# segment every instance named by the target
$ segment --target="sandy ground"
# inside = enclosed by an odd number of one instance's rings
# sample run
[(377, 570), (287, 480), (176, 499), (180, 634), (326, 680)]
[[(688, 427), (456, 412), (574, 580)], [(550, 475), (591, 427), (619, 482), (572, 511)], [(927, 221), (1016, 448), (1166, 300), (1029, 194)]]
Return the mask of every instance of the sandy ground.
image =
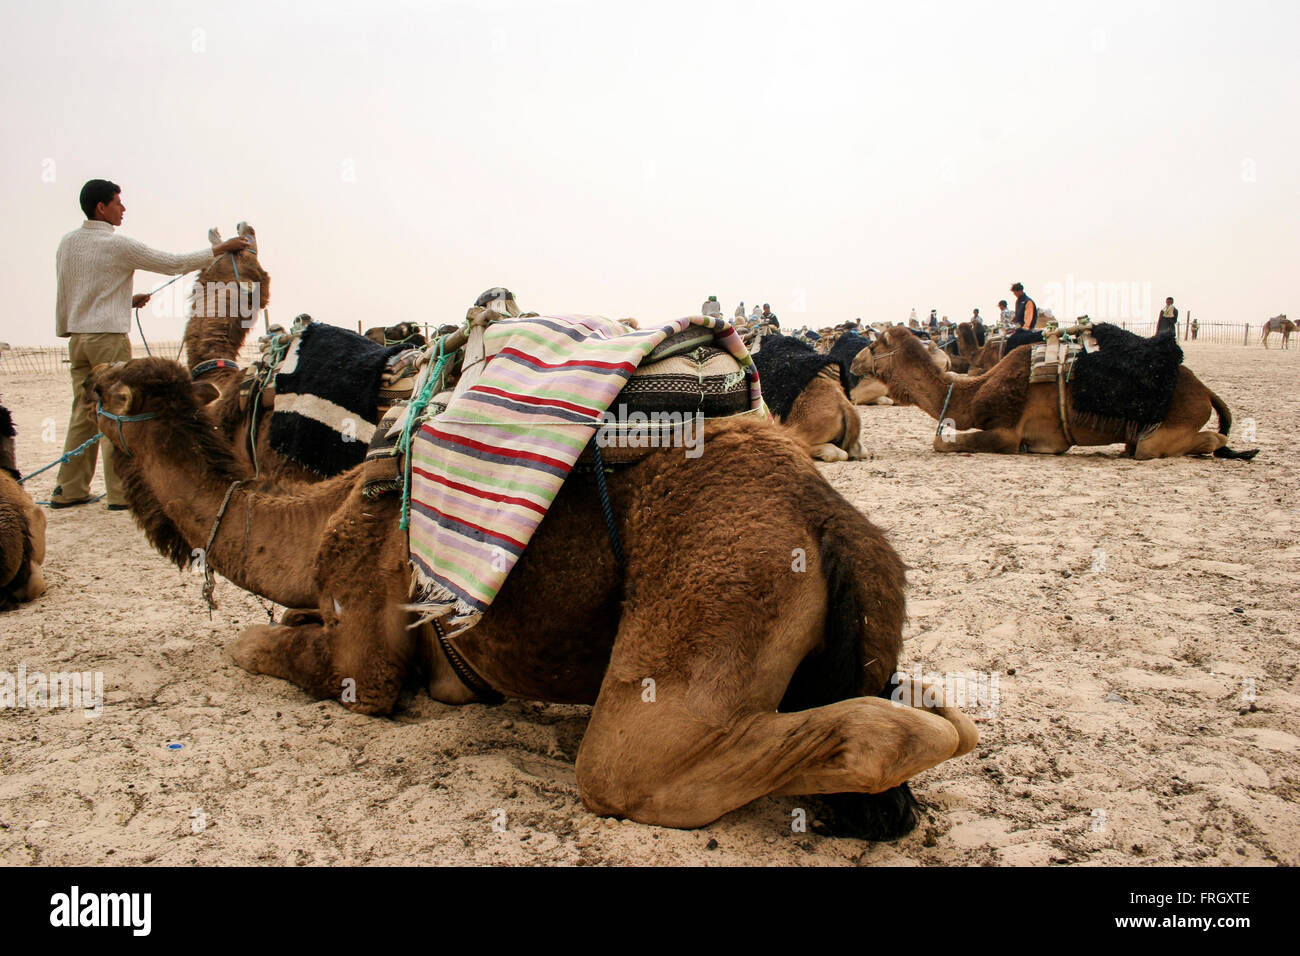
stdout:
[[(920, 775), (912, 783), (927, 812), (913, 835), (887, 846), (792, 831), (796, 798), (764, 798), (696, 832), (597, 819), (580, 804), (572, 768), (587, 709), (520, 702), (454, 708), (417, 694), (391, 719), (360, 717), (271, 678), (250, 676), (230, 663), (225, 651), (242, 625), (267, 620), (255, 599), (221, 580), (211, 620), (200, 599), (200, 576), (179, 574), (149, 547), (129, 516), (97, 505), (49, 514), (48, 595), (0, 618), (0, 671), (103, 671), (103, 715), (45, 708), (0, 710), (0, 861), (9, 864), (435, 864), (456, 863), (565, 864), (1294, 864), (1300, 861), (1299, 498), (1297, 494), (1300, 353), (1199, 344), (1188, 348), (1188, 364), (1229, 402), (1237, 419), (1233, 446), (1263, 449), (1254, 463), (1188, 459), (1138, 463), (1117, 458), (1118, 449), (1075, 451), (1064, 457), (938, 456), (929, 449), (934, 424), (915, 408), (862, 409), (870, 461), (820, 466), (837, 489), (885, 528), (912, 569), (906, 669), (998, 674), (998, 709), (981, 727), (980, 750)], [(69, 387), (61, 377), (0, 380), (20, 430), (19, 461), (30, 471), (56, 457), (59, 447), (41, 441), (44, 418), (66, 426)], [(49, 498), (51, 471), (31, 482), (37, 498)], [(1242, 439), (1243, 420), (1254, 418), (1256, 441)]]

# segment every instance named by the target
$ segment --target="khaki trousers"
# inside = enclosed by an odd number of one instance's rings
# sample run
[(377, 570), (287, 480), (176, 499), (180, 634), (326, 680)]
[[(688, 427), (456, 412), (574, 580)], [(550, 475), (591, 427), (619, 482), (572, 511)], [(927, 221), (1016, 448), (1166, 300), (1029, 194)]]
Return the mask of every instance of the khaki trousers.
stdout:
[[(128, 335), (116, 333), (72, 333), (69, 342), (70, 369), (73, 389), (73, 400), (64, 453), (73, 450), (94, 436), (99, 430), (93, 407), (86, 406), (83, 386), (95, 365), (130, 360), (132, 353)], [(60, 466), (57, 482), (62, 491), (54, 501), (75, 501), (89, 496), (99, 448), (103, 449), (104, 473), (108, 504), (127, 504), (114, 464), (114, 450), (106, 437)]]

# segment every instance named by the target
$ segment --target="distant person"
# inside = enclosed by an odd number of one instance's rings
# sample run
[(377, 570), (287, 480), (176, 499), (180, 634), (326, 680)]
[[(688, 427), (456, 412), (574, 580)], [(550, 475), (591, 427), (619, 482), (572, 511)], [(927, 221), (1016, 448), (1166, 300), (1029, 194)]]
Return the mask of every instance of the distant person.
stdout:
[(720, 303), (717, 300), (716, 296), (709, 296), (702, 306), (701, 312), (703, 315), (721, 318), (722, 314)]
[(937, 310), (933, 309), (932, 308), (928, 321), (929, 330), (933, 333), (938, 331), (939, 321), (937, 315)]
[(908, 325), (910, 328), (914, 328), (918, 327), (918, 315), (915, 307), (913, 307), (909, 316)]
[(760, 318), (763, 324), (767, 324), (772, 325), (775, 329), (780, 329), (779, 321), (776, 315), (770, 311), (770, 307), (768, 303), (763, 303), (762, 312)]
[(1176, 335), (1179, 311), (1174, 305), (1173, 297), (1166, 297), (1165, 306), (1160, 313), (1157, 326), (1156, 335), (1168, 334)]
[(983, 322), (979, 312), (978, 306), (973, 309), (973, 314), (969, 321), (973, 326), (982, 326)]
[(1032, 299), (1027, 296), (1021, 283), (1017, 282), (1010, 289), (1016, 296), (1015, 312), (1012, 322), (1013, 328), (1022, 329), (1032, 331), (1038, 318), (1036, 305)]
[(738, 321), (743, 321), (745, 318), (745, 313), (743, 299), (734, 311), (734, 319)]
[[(251, 244), (242, 236), (191, 253), (171, 254), (153, 250), (137, 240), (113, 233), (122, 222), (125, 210), (118, 184), (99, 179), (86, 182), (78, 199), (86, 220), (79, 228), (62, 237), (56, 255), (56, 336), (69, 339), (69, 360), (73, 389), (72, 409), (64, 449), (65, 453), (83, 444), (99, 431), (95, 414), (84, 404), (83, 385), (95, 365), (131, 360), (132, 354), (129, 338), (131, 308), (142, 308), (149, 300), (148, 294), (131, 294), (135, 269), (166, 275), (178, 275), (207, 266), (218, 255), (241, 251)], [(105, 438), (61, 465), (50, 505), (56, 509), (91, 503), (90, 484), (96, 466), (97, 448), (103, 446), (108, 509), (125, 510), (128, 503), (115, 467), (112, 444)]]
[(1012, 325), (1014, 318), (1014, 314), (1009, 308), (1006, 300), (999, 300), (998, 306), (1000, 312), (999, 325), (1004, 331)]
[(750, 316), (750, 321), (751, 325), (755, 325), (761, 321), (760, 306), (755, 305)]
[(1196, 340), (1198, 335), (1199, 325), (1198, 319), (1194, 317), (1191, 321), (1191, 336), (1192, 340)]

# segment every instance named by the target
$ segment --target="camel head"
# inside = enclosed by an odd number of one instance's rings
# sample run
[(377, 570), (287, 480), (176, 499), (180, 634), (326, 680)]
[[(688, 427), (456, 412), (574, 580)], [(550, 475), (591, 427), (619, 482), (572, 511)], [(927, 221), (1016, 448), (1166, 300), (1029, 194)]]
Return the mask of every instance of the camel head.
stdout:
[[(192, 382), (188, 370), (177, 362), (161, 358), (153, 357), (96, 366), (85, 381), (83, 397), (95, 413), (100, 428), (117, 449), (129, 455), (135, 433), (132, 426), (157, 420), (198, 425), (201, 431), (213, 432), (200, 410), (219, 395), (218, 388), (206, 382)], [(138, 423), (118, 422), (119, 418), (133, 418), (147, 415)]]
[(494, 287), (485, 291), (475, 300), (474, 307), (490, 309), (507, 318), (515, 318), (522, 314), (511, 291), (503, 287)]
[[(225, 284), (238, 281), (244, 310), (246, 311), (254, 293), (258, 295), (258, 309), (265, 309), (269, 303), (270, 276), (262, 267), (258, 258), (258, 245), (255, 231), (252, 226), (241, 221), (236, 227), (236, 234), (251, 239), (251, 247), (234, 254), (225, 254), (215, 257), (212, 262), (199, 273), (194, 288), (195, 297), (206, 297), (210, 291), (206, 288), (209, 283), (220, 283), (222, 287), (215, 287), (211, 294), (216, 295), (218, 288), (234, 288)], [(208, 233), (208, 240), (214, 244), (220, 243), (222, 239), (218, 228), (214, 227)], [(199, 299), (198, 304), (203, 304), (204, 299)]]

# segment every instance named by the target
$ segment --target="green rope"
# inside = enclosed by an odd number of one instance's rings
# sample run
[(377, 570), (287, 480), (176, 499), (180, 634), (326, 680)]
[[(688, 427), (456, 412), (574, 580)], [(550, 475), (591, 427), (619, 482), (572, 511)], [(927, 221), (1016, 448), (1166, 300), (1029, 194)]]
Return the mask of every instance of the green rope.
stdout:
[(436, 363), (428, 373), (419, 391), (412, 399), (408, 407), (401, 434), (394, 448), (394, 454), (404, 455), (405, 461), (403, 468), (403, 485), (399, 528), (405, 532), (409, 526), (411, 468), (410, 442), (414, 428), (442, 381), (447, 364), (454, 353), (445, 353), (444, 348), (447, 335), (438, 339), (438, 358)]

